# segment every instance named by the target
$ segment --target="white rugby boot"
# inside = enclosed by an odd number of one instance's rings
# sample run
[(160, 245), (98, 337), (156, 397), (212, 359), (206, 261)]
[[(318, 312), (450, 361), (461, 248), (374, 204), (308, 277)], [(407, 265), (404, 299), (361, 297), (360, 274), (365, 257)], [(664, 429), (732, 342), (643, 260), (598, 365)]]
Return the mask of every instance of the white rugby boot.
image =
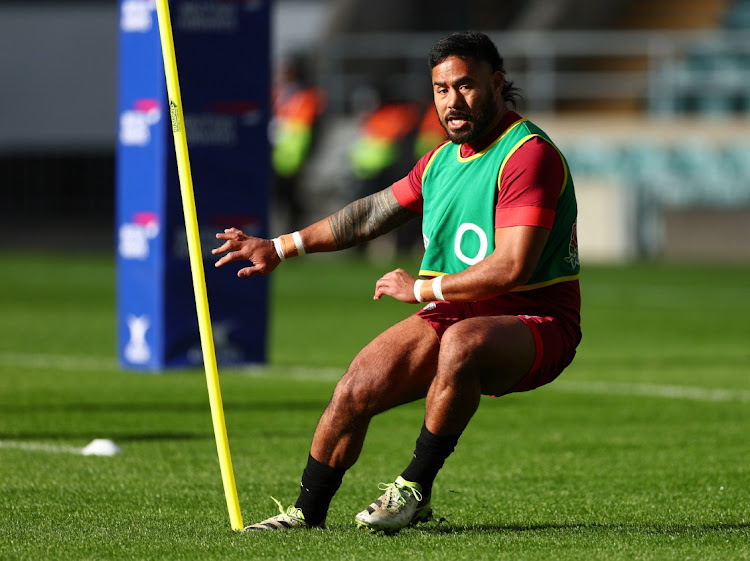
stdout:
[(355, 517), (358, 526), (366, 528), (373, 532), (395, 533), (403, 528), (416, 523), (428, 521), (432, 518), (432, 510), (429, 497), (423, 498), (419, 484), (407, 481), (399, 476), (395, 482), (390, 484), (380, 483), (379, 488), (385, 493)]
[(315, 528), (325, 529), (325, 521), (316, 525), (312, 525), (305, 521), (304, 515), (301, 510), (293, 506), (289, 506), (285, 512), (281, 503), (273, 497), (270, 497), (275, 501), (279, 508), (280, 514), (244, 528), (243, 531), (287, 530), (300, 528), (304, 529)]

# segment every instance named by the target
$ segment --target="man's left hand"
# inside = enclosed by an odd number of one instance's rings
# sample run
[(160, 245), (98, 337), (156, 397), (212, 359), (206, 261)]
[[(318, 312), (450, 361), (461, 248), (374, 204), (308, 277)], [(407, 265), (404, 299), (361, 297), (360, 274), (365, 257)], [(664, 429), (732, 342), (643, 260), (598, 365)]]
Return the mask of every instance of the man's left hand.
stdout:
[(417, 279), (413, 276), (404, 270), (399, 268), (386, 274), (377, 281), (375, 290), (374, 299), (377, 300), (381, 299), (384, 294), (406, 303), (417, 303), (414, 293), (414, 284)]

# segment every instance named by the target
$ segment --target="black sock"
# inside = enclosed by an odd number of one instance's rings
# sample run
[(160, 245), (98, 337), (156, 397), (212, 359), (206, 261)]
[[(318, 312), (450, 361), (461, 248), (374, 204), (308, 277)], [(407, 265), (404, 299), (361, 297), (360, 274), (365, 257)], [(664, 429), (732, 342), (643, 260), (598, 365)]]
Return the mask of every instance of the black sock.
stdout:
[(325, 520), (331, 500), (339, 488), (346, 470), (331, 467), (316, 460), (309, 454), (307, 464), (302, 474), (300, 494), (294, 506), (301, 509), (308, 524), (316, 526)]
[(421, 487), (423, 496), (428, 498), (431, 494), (433, 482), (448, 456), (453, 452), (460, 435), (441, 436), (433, 434), (423, 425), (420, 435), (417, 440), (413, 459), (401, 475), (404, 480), (418, 483)]

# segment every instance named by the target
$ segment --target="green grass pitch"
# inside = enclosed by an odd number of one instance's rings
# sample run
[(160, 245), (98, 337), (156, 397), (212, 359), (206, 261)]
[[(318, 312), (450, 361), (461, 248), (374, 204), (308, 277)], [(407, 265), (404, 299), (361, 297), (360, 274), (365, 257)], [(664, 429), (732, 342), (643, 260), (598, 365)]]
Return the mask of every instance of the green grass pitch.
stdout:
[[(111, 256), (4, 253), (0, 285), (0, 559), (306, 559), (711, 560), (750, 559), (750, 266), (708, 268), (641, 264), (622, 268), (583, 266), (584, 339), (574, 364), (551, 386), (525, 394), (485, 400), (435, 484), (436, 520), (391, 537), (375, 536), (354, 528), (353, 516), (378, 495), (377, 483), (393, 480), (408, 462), (424, 414), (421, 401), (374, 418), (360, 462), (349, 472), (332, 506), (326, 531), (238, 534), (230, 532), (202, 370), (181, 371), (158, 377), (119, 372), (114, 359), (114, 264)], [(396, 302), (371, 300), (375, 279), (392, 266), (417, 267), (411, 259), (385, 265), (313, 255), (286, 263), (274, 274), (269, 367), (255, 370), (220, 369), (226, 420), (243, 518), (247, 524), (275, 513), (270, 494), (288, 505), (294, 501), (313, 430), (338, 377), (359, 348), (383, 329), (415, 309)], [(116, 457), (82, 457), (53, 447), (82, 447), (94, 438), (112, 438), (125, 450)]]

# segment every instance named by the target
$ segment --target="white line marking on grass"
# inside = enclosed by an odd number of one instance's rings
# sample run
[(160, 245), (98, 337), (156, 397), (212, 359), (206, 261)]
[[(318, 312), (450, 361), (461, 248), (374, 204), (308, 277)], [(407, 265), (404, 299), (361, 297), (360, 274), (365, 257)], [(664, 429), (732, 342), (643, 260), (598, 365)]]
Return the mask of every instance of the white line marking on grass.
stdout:
[[(543, 387), (549, 390), (570, 393), (609, 395), (630, 395), (671, 399), (682, 399), (713, 402), (750, 401), (750, 391), (739, 389), (725, 389), (643, 383), (625, 383), (601, 381), (575, 381), (561, 379)], [(285, 379), (314, 380), (327, 381), (338, 380), (344, 373), (345, 369), (325, 367), (311, 367), (297, 366), (283, 367), (274, 366), (270, 367), (256, 367), (241, 371), (251, 376)]]
[(70, 446), (56, 445), (42, 443), (18, 441), (0, 441), (0, 448), (18, 449), (32, 451), (38, 451), (52, 453), (69, 453), (81, 455), (82, 451), (82, 448)]
[[(741, 389), (726, 389), (644, 383), (633, 383), (598, 381), (579, 381), (560, 379), (544, 388), (554, 391), (572, 393), (610, 395), (626, 395), (715, 402), (750, 402), (750, 391)], [(51, 368), (70, 371), (81, 370), (97, 371), (117, 368), (116, 360), (102, 357), (21, 353), (0, 353), (0, 366), (36, 368)], [(225, 367), (252, 376), (287, 379), (331, 381), (338, 380), (345, 372), (346, 368), (294, 366), (277, 366), (272, 365), (245, 368)], [(744, 350), (740, 355), (744, 357)]]
[(37, 451), (51, 453), (68, 453), (86, 456), (112, 456), (121, 453), (122, 449), (115, 443), (108, 439), (95, 439), (86, 446), (82, 448), (72, 446), (58, 445), (28, 441), (18, 441), (0, 440), (0, 449), (5, 448), (26, 450), (27, 451)]
[(81, 370), (94, 371), (111, 369), (115, 369), (117, 366), (116, 360), (103, 357), (85, 356), (44, 354), (22, 353), (11, 353), (0, 353), (0, 366), (27, 368), (45, 368), (72, 371)]
[(750, 365), (750, 351), (746, 348), (727, 346), (716, 348), (695, 347), (691, 348), (662, 346), (658, 348), (646, 349), (639, 349), (636, 357), (631, 351), (624, 350), (604, 351), (596, 349), (586, 349), (579, 360), (600, 360), (623, 361), (636, 360), (640, 362), (655, 360), (680, 360), (685, 361), (707, 359), (714, 360), (720, 358), (746, 360)]
[(293, 366), (286, 367), (278, 366), (255, 366), (238, 370), (243, 374), (255, 377), (264, 377), (284, 379), (307, 380), (332, 381), (340, 379), (346, 371), (346, 368), (321, 367)]
[(626, 395), (715, 402), (724, 402), (735, 401), (746, 402), (750, 401), (750, 391), (742, 390), (717, 389), (685, 386), (651, 384), (647, 383), (627, 383), (596, 381), (582, 381), (558, 380), (547, 386), (550, 390), (562, 392), (607, 395)]

